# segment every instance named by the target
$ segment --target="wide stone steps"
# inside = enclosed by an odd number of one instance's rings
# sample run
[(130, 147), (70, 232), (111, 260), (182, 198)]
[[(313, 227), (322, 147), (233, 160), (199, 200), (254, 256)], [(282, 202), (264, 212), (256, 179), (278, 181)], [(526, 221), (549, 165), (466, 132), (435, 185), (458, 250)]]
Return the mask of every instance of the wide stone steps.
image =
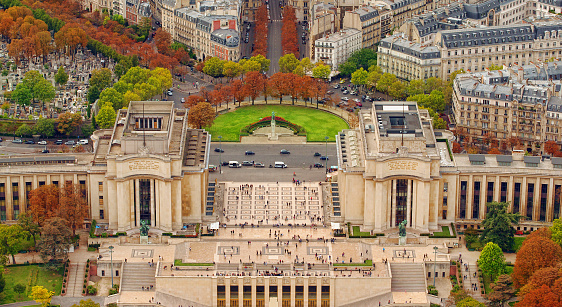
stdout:
[(69, 266), (68, 282), (66, 296), (75, 297), (82, 296), (83, 287), (85, 271), (85, 263), (71, 263)]
[[(146, 263), (125, 263), (122, 275), (121, 287), (120, 291), (142, 291), (142, 287), (146, 287), (155, 286), (156, 262), (152, 268)], [(155, 291), (154, 287), (152, 290)]]
[(391, 286), (392, 291), (409, 292), (426, 292), (426, 286), (424, 269), (423, 264), (417, 264), (413, 263), (409, 264), (404, 264), (392, 263), (391, 266), (392, 279)]

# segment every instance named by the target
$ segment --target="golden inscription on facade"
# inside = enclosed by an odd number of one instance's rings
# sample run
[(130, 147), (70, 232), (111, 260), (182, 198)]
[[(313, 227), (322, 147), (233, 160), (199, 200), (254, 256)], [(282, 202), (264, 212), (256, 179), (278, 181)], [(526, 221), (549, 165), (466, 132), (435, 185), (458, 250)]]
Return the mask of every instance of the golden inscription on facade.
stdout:
[(145, 160), (141, 160), (139, 161), (133, 161), (129, 162), (128, 167), (129, 165), (129, 170), (133, 171), (136, 170), (158, 170), (159, 168), (159, 163), (156, 161)]
[(389, 170), (407, 170), (416, 171), (418, 166), (418, 162), (410, 161), (392, 161), (387, 163)]

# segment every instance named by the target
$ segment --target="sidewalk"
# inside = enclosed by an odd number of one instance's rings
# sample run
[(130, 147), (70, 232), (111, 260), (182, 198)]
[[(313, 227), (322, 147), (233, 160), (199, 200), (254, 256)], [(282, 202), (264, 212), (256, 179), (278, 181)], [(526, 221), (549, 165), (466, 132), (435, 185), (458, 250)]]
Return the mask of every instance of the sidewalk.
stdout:
[(42, 306), (34, 301), (25, 301), (23, 302), (18, 302), (6, 304), (0, 305), (0, 307), (15, 307), (32, 306)]

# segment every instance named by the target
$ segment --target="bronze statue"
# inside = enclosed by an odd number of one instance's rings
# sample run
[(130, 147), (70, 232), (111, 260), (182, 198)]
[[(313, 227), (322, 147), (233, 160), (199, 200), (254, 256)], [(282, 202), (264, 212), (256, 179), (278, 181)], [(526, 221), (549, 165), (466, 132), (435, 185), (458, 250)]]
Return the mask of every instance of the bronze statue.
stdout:
[(399, 225), (399, 236), (401, 237), (405, 237), (406, 235), (406, 230), (407, 220), (403, 220)]
[(145, 220), (141, 220), (140, 235), (143, 236), (148, 236), (149, 226), (148, 226), (146, 221)]

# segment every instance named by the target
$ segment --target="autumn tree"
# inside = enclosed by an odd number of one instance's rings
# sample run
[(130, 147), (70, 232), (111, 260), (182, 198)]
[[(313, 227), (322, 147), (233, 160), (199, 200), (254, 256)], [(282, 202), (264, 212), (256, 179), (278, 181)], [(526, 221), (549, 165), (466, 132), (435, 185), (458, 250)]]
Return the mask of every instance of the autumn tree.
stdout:
[(28, 296), (36, 302), (41, 304), (42, 307), (45, 307), (50, 306), (51, 299), (54, 294), (54, 292), (49, 290), (42, 286), (33, 286), (31, 290), (31, 294)]
[(239, 101), (239, 107), (241, 103), (246, 97), (248, 97), (244, 83), (240, 80), (233, 80), (235, 81), (231, 82), (231, 87), (235, 101)]
[(273, 74), (268, 80), (268, 86), (271, 90), (271, 96), (277, 98), (279, 98), (279, 103), (281, 104), (282, 103), (283, 95), (287, 95), (286, 78), (286, 74), (280, 72)]
[(319, 101), (320, 99), (325, 97), (327, 93), (327, 91), (328, 85), (322, 80), (316, 79), (312, 80), (310, 87), (313, 95), (313, 96), (316, 100), (316, 107), (318, 110)]
[(556, 152), (560, 151), (560, 146), (554, 141), (550, 140), (544, 143), (544, 151), (549, 154), (553, 156)]
[(503, 307), (506, 302), (515, 296), (516, 291), (513, 287), (511, 277), (508, 275), (499, 275), (495, 283), (491, 285), (492, 292), (486, 295), (486, 297), (490, 302), (490, 306)]
[(512, 276), (516, 288), (520, 288), (525, 285), (534, 272), (542, 268), (553, 267), (559, 264), (562, 260), (562, 248), (551, 240), (546, 238), (537, 236), (530, 239), (525, 240), (517, 254), (514, 270)]
[(50, 185), (44, 185), (37, 188), (29, 192), (29, 200), (30, 204), (29, 209), (33, 217), (33, 221), (40, 226), (44, 225), (45, 221), (58, 215), (60, 211), (59, 203), (60, 195), (60, 190), (57, 185), (52, 184)]
[(82, 124), (82, 116), (78, 113), (64, 112), (66, 113), (61, 114), (56, 120), (57, 130), (62, 134), (70, 135), (73, 132)]
[(525, 295), (521, 301), (515, 304), (515, 307), (562, 307), (561, 298), (562, 289), (561, 285), (562, 283), (559, 283), (555, 291), (546, 285), (543, 285), (539, 288), (533, 290)]
[(268, 25), (269, 21), (268, 20), (268, 13), (266, 5), (262, 4), (256, 11), (254, 37), (254, 48), (253, 55), (259, 55), (266, 56), (267, 52), (267, 45)]
[(295, 101), (298, 97), (300, 90), (302, 79), (302, 78), (297, 75), (290, 73), (289, 73), (285, 75), (286, 77), (286, 82), (287, 92), (291, 97), (292, 103), (294, 106)]
[(185, 103), (185, 107), (190, 109), (192, 108), (201, 102), (205, 102), (205, 99), (202, 97), (198, 95), (190, 95), (186, 101)]
[(294, 54), (298, 55), (299, 51), (298, 46), (297, 30), (297, 26), (295, 10), (292, 6), (289, 5), (284, 8), (282, 23), (283, 21), (281, 37), (282, 41), (283, 54)]
[(244, 78), (244, 84), (245, 90), (251, 100), (253, 106), (255, 100), (263, 90), (266, 83), (264, 76), (258, 72), (251, 71), (247, 73)]
[(78, 227), (83, 225), (84, 221), (89, 215), (89, 209), (86, 197), (86, 191), (81, 189), (79, 184), (64, 184), (60, 198), (60, 214), (59, 216), (66, 220), (67, 224), (72, 230), (73, 236)]
[(492, 154), (497, 155), (503, 154), (502, 153), (497, 147), (493, 147), (488, 150), (488, 154)]
[(519, 296), (524, 296), (529, 293), (539, 288), (543, 285), (547, 285), (548, 287), (552, 287), (558, 280), (562, 281), (562, 272), (559, 265), (555, 267), (548, 267), (542, 268), (534, 272), (529, 279), (526, 285), (521, 288), (519, 292)]
[(166, 31), (161, 28), (158, 28), (155, 33), (154, 36), (154, 41), (156, 46), (159, 53), (166, 55), (170, 52), (170, 48), (172, 41), (171, 35)]
[(204, 127), (210, 127), (213, 122), (215, 117), (215, 113), (211, 105), (207, 102), (201, 102), (190, 109), (188, 116), (188, 121), (189, 125), (195, 128), (200, 129)]
[(223, 99), (223, 100), (226, 104), (226, 108), (228, 109), (228, 102), (235, 99), (234, 97), (234, 93), (231, 85), (226, 85), (221, 87), (219, 94)]
[(66, 52), (67, 55), (71, 55), (73, 59), (78, 47), (84, 48), (88, 42), (88, 36), (86, 33), (79, 25), (71, 23), (67, 23), (54, 35), (55, 44), (60, 51)]

